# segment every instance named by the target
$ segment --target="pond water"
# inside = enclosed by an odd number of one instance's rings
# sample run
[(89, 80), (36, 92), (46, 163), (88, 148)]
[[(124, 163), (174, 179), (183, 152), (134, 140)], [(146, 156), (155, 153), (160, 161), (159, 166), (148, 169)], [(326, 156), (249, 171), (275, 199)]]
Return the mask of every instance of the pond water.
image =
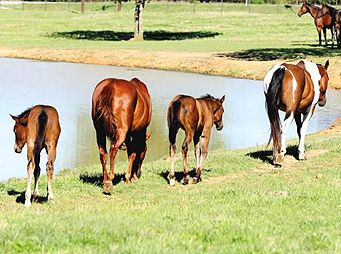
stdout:
[[(9, 113), (17, 115), (26, 109), (37, 104), (48, 104), (56, 107), (59, 113), (62, 131), (57, 150), (57, 157), (55, 165), (56, 172), (61, 169), (93, 164), (99, 164), (99, 158), (94, 129), (90, 115), (92, 92), (97, 83), (103, 79), (109, 77), (128, 79), (137, 77), (147, 84), (153, 103), (153, 112), (151, 124), (149, 130), (153, 133), (148, 143), (148, 150), (145, 161), (152, 161), (168, 155), (168, 131), (166, 119), (167, 106), (174, 96), (181, 93), (198, 97), (207, 93), (219, 98), (225, 94), (226, 98), (224, 104), (224, 129), (218, 133), (214, 126), (209, 149), (236, 149), (254, 146), (266, 143), (269, 136), (269, 125), (264, 105), (264, 97), (261, 81), (186, 73), (144, 69), (58, 62), (46, 62), (20, 59), (0, 58), (0, 173), (0, 181), (13, 177), (21, 177), (26, 176), (26, 146), (21, 155), (13, 152), (14, 138), (13, 128), (14, 122), (10, 117)], [(310, 121), (308, 131), (313, 132), (326, 128), (341, 115), (341, 92), (329, 89), (327, 105), (323, 108), (318, 108)], [(41, 164), (43, 173), (45, 173), (46, 156), (43, 152)], [(288, 138), (296, 136), (294, 123), (288, 133)], [(125, 152), (119, 152), (118, 160), (127, 161)], [(180, 147), (184, 134), (180, 131), (177, 144)]]

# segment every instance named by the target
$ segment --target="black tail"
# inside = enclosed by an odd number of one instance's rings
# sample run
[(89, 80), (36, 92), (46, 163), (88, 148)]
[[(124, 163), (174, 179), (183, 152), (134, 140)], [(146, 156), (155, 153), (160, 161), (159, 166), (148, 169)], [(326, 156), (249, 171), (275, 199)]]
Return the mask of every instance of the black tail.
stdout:
[(34, 154), (40, 153), (41, 149), (42, 150), (45, 139), (46, 130), (48, 117), (44, 110), (42, 111), (40, 115), (38, 117), (38, 124), (37, 122), (38, 127), (38, 131), (36, 135), (35, 143), (34, 148)]
[(270, 123), (271, 133), (270, 138), (268, 144), (270, 143), (271, 139), (273, 139), (274, 150), (276, 150), (276, 148), (279, 153), (281, 149), (281, 141), (280, 143), (281, 135), (281, 126), (280, 119), (278, 111), (277, 103), (279, 98), (281, 95), (281, 89), (285, 72), (285, 67), (281, 67), (275, 71), (270, 82), (266, 96), (266, 106), (269, 119)]
[(176, 140), (176, 136), (177, 132), (180, 127), (180, 124), (178, 120), (178, 113), (180, 109), (181, 103), (180, 101), (175, 101), (170, 106), (168, 110), (167, 121), (168, 121), (169, 135), (169, 141), (171, 144), (175, 144)]

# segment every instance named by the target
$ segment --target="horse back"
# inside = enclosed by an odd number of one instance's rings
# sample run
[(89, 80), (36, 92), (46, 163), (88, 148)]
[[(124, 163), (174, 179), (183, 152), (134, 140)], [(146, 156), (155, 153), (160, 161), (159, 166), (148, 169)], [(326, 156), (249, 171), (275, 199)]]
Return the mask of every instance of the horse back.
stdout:
[(58, 141), (60, 134), (61, 130), (59, 120), (59, 116), (57, 111), (54, 107), (50, 106), (42, 105), (35, 105), (30, 111), (28, 118), (27, 125), (28, 131), (28, 135), (27, 139), (28, 145), (34, 146), (36, 150), (40, 152), (41, 148), (47, 144), (56, 145)]
[(199, 121), (199, 115), (197, 107), (196, 99), (190, 96), (182, 95), (176, 95), (170, 103), (168, 107), (167, 120), (169, 128), (173, 128), (192, 129), (197, 129), (198, 119)]
[(145, 128), (150, 124), (152, 112), (152, 104), (150, 96), (147, 87), (143, 82), (136, 78), (134, 78), (130, 81), (133, 85), (134, 84), (137, 94), (133, 120), (131, 129), (132, 131), (139, 130)]

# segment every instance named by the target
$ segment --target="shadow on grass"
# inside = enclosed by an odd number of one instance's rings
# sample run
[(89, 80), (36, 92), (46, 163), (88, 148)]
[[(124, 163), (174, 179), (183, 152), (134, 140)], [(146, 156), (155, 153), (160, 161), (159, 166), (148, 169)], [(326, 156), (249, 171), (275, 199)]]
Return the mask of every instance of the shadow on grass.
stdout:
[(341, 57), (341, 50), (336, 48), (322, 47), (317, 47), (317, 45), (309, 45), (313, 48), (276, 48), (254, 49), (246, 50), (237, 52), (227, 53), (218, 53), (214, 55), (215, 57), (224, 58), (252, 61), (256, 60), (259, 61), (268, 61), (281, 59), (284, 60), (291, 60), (312, 57)]
[[(263, 161), (273, 165), (273, 150), (262, 150), (264, 151), (259, 151), (248, 153), (247, 152), (246, 156), (256, 159), (259, 159)], [(297, 152), (298, 146), (289, 146), (288, 148), (287, 146), (287, 151), (286, 155), (288, 155), (293, 156), (297, 161), (298, 159), (298, 150)]]
[[(19, 192), (15, 190), (11, 190), (7, 191), (7, 194), (11, 196), (17, 196), (16, 198), (16, 202), (19, 203), (24, 204), (25, 202), (25, 191), (21, 192)], [(31, 196), (31, 202), (34, 203), (38, 203), (42, 204), (47, 202), (48, 201), (47, 197), (39, 196), (38, 197), (38, 198), (33, 200), (33, 196)]]
[[(103, 174), (101, 173), (89, 173), (85, 172), (85, 173), (80, 174), (79, 179), (86, 183), (92, 184), (99, 187), (103, 187)], [(119, 183), (123, 180), (124, 182), (125, 178), (125, 174), (115, 174), (115, 178), (113, 180), (113, 185), (117, 185)]]
[[(183, 171), (181, 172), (175, 172), (175, 180), (180, 183), (183, 179), (184, 178), (184, 174)], [(168, 174), (169, 176), (169, 171), (167, 171), (159, 173), (160, 176), (168, 183), (169, 183)], [(195, 176), (196, 172), (196, 168), (193, 168), (189, 173), (189, 175), (192, 179)], [(202, 172), (211, 172), (211, 170), (209, 169), (203, 169)]]
[[(117, 41), (128, 40), (134, 37), (134, 32), (118, 32), (107, 30), (102, 31), (82, 30), (75, 30), (77, 31), (63, 32), (58, 32), (52, 33), (47, 35), (47, 37), (56, 38), (63, 38), (79, 40), (104, 41)], [(221, 33), (215, 32), (206, 31), (186, 32), (169, 32), (162, 30), (156, 31), (144, 31), (144, 40), (155, 41), (178, 40), (182, 40), (203, 38), (214, 37)]]

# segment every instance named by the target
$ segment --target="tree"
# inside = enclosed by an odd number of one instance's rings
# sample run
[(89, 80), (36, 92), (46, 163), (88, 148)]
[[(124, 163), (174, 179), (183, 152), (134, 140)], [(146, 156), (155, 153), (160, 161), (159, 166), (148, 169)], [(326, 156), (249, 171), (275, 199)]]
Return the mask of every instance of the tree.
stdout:
[(144, 39), (143, 34), (143, 13), (145, 2), (145, 0), (136, 0), (135, 12), (134, 17), (134, 40), (142, 40)]

